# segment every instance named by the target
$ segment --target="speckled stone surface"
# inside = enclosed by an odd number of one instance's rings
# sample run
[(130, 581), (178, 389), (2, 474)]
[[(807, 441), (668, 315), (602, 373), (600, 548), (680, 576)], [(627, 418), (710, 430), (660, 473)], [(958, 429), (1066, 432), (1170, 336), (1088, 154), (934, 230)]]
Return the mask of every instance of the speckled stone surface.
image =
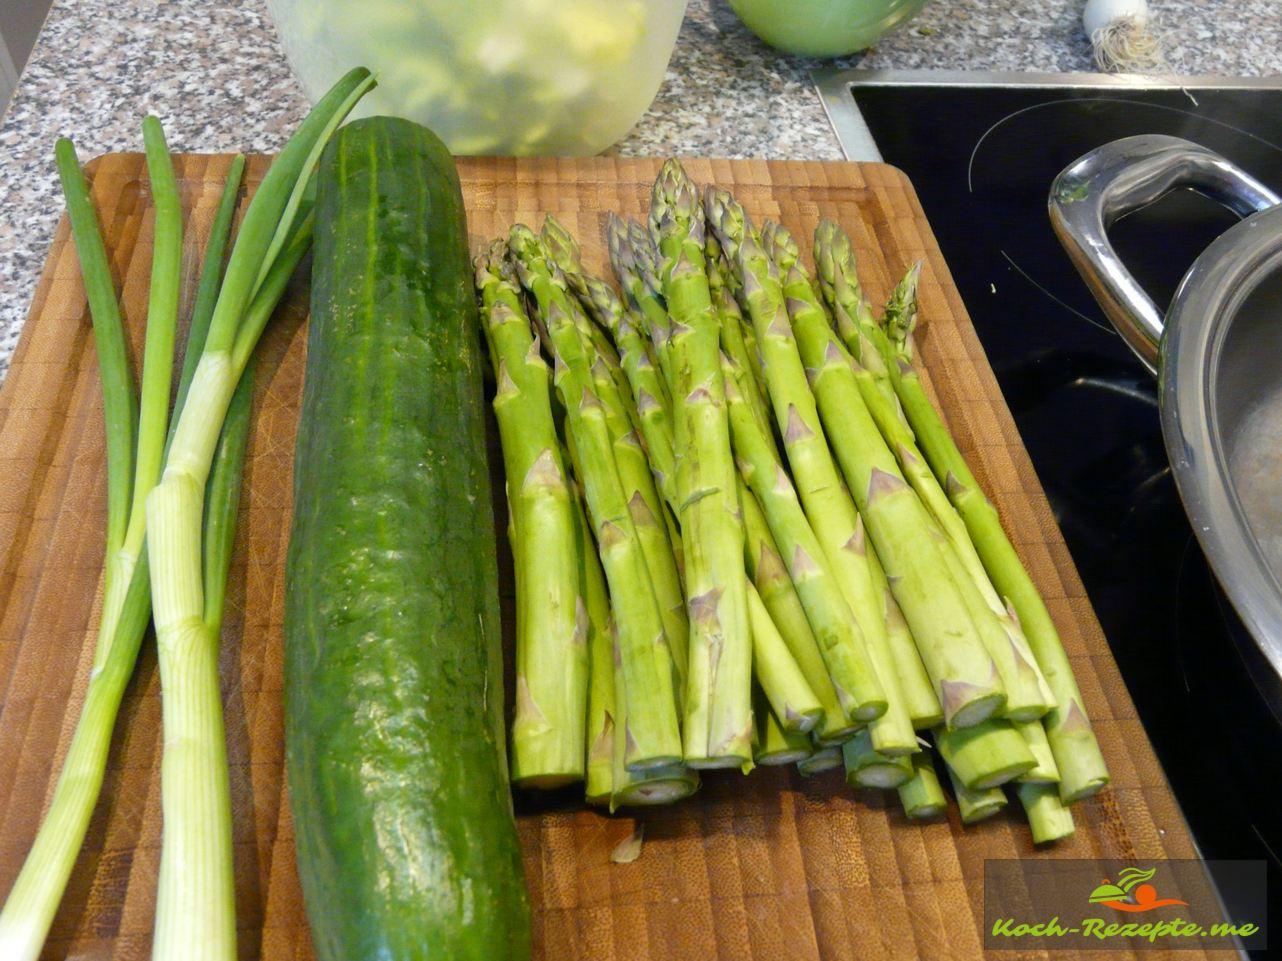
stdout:
[[(52, 158), (54, 139), (72, 134), (84, 160), (101, 152), (141, 148), (137, 122), (149, 111), (163, 119), (172, 149), (180, 151), (269, 151), (278, 147), (306, 110), (306, 103), (283, 58), (262, 0), (57, 0), (0, 128), (0, 378), (17, 341), (61, 205)], [(760, 43), (743, 27), (724, 0), (692, 0), (665, 82), (652, 108), (616, 149), (623, 154), (690, 154), (836, 160), (842, 156), (808, 78), (816, 62), (782, 55)], [(918, 18), (864, 54), (829, 62), (840, 67), (1066, 71), (1092, 69), (1090, 49), (1079, 28), (1080, 0), (934, 0)], [(1274, 0), (1150, 0), (1161, 22), (1168, 58), (1177, 71), (1190, 74), (1260, 75), (1282, 73), (1282, 29)]]

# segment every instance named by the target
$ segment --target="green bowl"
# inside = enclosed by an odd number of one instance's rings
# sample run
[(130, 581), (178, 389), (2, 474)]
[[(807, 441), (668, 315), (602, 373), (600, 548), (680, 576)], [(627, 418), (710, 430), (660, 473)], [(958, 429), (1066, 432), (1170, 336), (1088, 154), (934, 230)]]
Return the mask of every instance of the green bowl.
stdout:
[(747, 26), (767, 44), (789, 53), (814, 57), (832, 57), (845, 55), (867, 48), (889, 30), (916, 15), (928, 0), (730, 0), (732, 7)]

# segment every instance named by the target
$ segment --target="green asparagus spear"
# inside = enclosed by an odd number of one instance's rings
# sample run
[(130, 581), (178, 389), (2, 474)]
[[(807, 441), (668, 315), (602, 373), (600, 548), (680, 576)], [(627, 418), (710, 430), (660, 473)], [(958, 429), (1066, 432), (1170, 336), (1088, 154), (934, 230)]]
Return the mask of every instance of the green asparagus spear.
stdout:
[(869, 565), (875, 591), (881, 602), (881, 612), (886, 625), (886, 632), (906, 709), (916, 730), (929, 730), (943, 721), (943, 710), (924, 666), (908, 625), (890, 589), (883, 569), (875, 551), (869, 551)]
[(1054, 702), (1031, 655), (1026, 658), (1007, 632), (1003, 622), (985, 602), (982, 594), (969, 573), (965, 569), (956, 551), (938, 528), (933, 532), (939, 542), (939, 551), (985, 647), (995, 663), (1007, 697), (1003, 715), (1014, 721), (1035, 721), (1050, 710)]
[(698, 774), (680, 762), (654, 766), (640, 772), (631, 771), (623, 761), (628, 751), (628, 706), (637, 702), (637, 696), (628, 698), (616, 628), (613, 634), (615, 658), (615, 704), (617, 719), (614, 728), (614, 760), (612, 790), (610, 801), (611, 813), (621, 807), (659, 805), (677, 802), (693, 794), (700, 785)]
[(576, 527), (579, 539), (578, 576), (587, 611), (589, 662), (589, 683), (587, 708), (585, 798), (588, 804), (605, 806), (611, 803), (614, 777), (615, 695), (614, 631), (611, 624), (609, 598), (595, 543), (592, 539), (581, 503), (576, 499)]
[(804, 513), (796, 493), (776, 455), (773, 441), (754, 417), (749, 402), (740, 387), (745, 373), (727, 357), (723, 360), (728, 405), (740, 471), (751, 492), (741, 499), (754, 502), (744, 507), (745, 517), (759, 505), (807, 616), (832, 685), (845, 714), (854, 721), (870, 721), (886, 713), (887, 697), (869, 658), (862, 634), (831, 570), (819, 542)]
[(747, 583), (743, 561), (743, 531), (737, 508), (736, 482), (721, 372), (717, 319), (710, 300), (703, 254), (703, 213), (693, 184), (677, 161), (667, 161), (653, 187), (649, 220), (652, 239), (659, 252), (662, 293), (672, 318), (670, 342), (679, 495), (682, 503), (677, 515), (683, 536), (691, 630), (689, 679), (684, 704), (684, 741), (686, 762), (697, 767), (737, 766), (751, 764), (752, 713), (750, 692), (752, 648), (748, 620)]
[(1043, 720), (1060, 777), (1060, 797), (1066, 804), (1097, 792), (1108, 783), (1109, 775), (1085, 710), (1072, 669), (1048, 610), (1002, 526), (999, 515), (976, 482), (949, 431), (927, 397), (912, 361), (912, 328), (916, 325), (916, 269), (899, 284), (886, 312), (887, 337), (894, 351), (890, 372), (894, 388), (920, 446), (963, 521), (997, 591), (1011, 602), (1032, 651), (1058, 705)]
[[(635, 320), (631, 333), (637, 338), (621, 337), (620, 326), (628, 312), (637, 308), (625, 304), (605, 280), (588, 272), (583, 263), (581, 248), (571, 233), (550, 214), (546, 217), (540, 236), (549, 254), (561, 269), (568, 283), (589, 314), (613, 339), (622, 357), (627, 352), (633, 352), (633, 363), (653, 369), (658, 357), (646, 333), (647, 324), (644, 315)], [(660, 391), (655, 397), (670, 408), (670, 399), (666, 393), (666, 382), (657, 375), (646, 375), (650, 389)], [(652, 309), (666, 311), (657, 293), (650, 296)], [(629, 246), (627, 257), (630, 264), (634, 257)], [(647, 260), (645, 270), (654, 269)], [(636, 378), (630, 374), (628, 379), (630, 383)], [(612, 220), (624, 224), (612, 215)]]
[(656, 766), (641, 772), (630, 771), (624, 762), (627, 751), (627, 699), (614, 622), (607, 618), (605, 636), (610, 656), (609, 664), (613, 714), (611, 728), (610, 760), (608, 802), (611, 813), (622, 807), (662, 805), (682, 800), (696, 792), (701, 784), (698, 774), (680, 762)]
[(848, 354), (837, 339), (799, 261), (797, 247), (785, 229), (773, 222), (762, 232), (766, 252), (785, 277), (782, 287), (796, 347), (812, 376), (812, 386), (829, 439), (891, 584), (938, 694), (947, 726), (967, 728), (1004, 708), (1006, 697), (997, 666), (984, 644), (956, 582), (948, 570), (931, 521), (915, 492), (910, 488), (860, 396)]
[(636, 313), (635, 327), (647, 338), (654, 358), (661, 368), (666, 385), (676, 383), (667, 349), (670, 338), (671, 319), (664, 301), (658, 268), (650, 235), (646, 228), (634, 221), (624, 220), (611, 212), (607, 220), (607, 238), (611, 264), (629, 303)]
[[(625, 308), (613, 290), (604, 281), (583, 272), (580, 264), (577, 272), (566, 272), (567, 279), (595, 321), (606, 328), (617, 345), (620, 362), (627, 381), (656, 482), (665, 502), (676, 503), (676, 471), (671, 419), (672, 407), (665, 380), (656, 368), (649, 342), (637, 326), (644, 321), (637, 314)], [(563, 240), (562, 249), (576, 250)], [(565, 271), (566, 263), (559, 263)]]
[(1022, 722), (1014, 721), (1013, 725), (1023, 738), (1037, 762), (1036, 766), (1023, 774), (1017, 780), (1023, 782), (1058, 783), (1060, 779), (1058, 770), (1042, 721), (1032, 721)]
[(847, 603), (866, 639), (866, 655), (887, 701), (887, 711), (873, 722), (872, 734), (875, 747), (884, 754), (911, 753), (917, 749), (915, 734), (899, 693), (879, 604), (873, 587), (857, 512), (837, 473), (791, 332), (777, 271), (753, 236), (752, 228), (741, 206), (724, 192), (709, 192), (705, 197), (710, 220), (743, 285), (743, 294), (762, 355), (770, 400), (803, 508)]
[[(771, 603), (758, 598), (753, 610), (755, 588), (749, 584), (749, 609), (756, 669), (761, 685), (769, 694), (787, 729), (808, 730), (825, 715), (824, 702), (811, 683), (813, 677), (831, 705), (835, 698), (820, 659), (818, 674), (802, 670), (792, 652), (799, 647), (804, 660), (807, 639), (812, 650), (815, 644), (803, 617), (800, 625), (805, 634), (798, 633), (795, 619), (787, 624), (788, 634), (774, 624), (774, 611), (786, 612), (787, 605), (781, 587), (792, 588), (781, 568), (782, 585), (776, 581), (766, 585), (771, 594)], [(558, 252), (558, 263), (570, 269), (567, 280), (589, 306), (595, 319), (615, 335), (625, 359), (640, 346), (626, 343), (625, 338), (634, 336), (620, 301), (607, 284), (583, 271), (577, 245), (571, 235), (550, 218), (543, 229)], [(644, 363), (628, 367), (628, 378), (635, 396), (649, 395), (659, 415), (668, 396), (653, 364)], [(672, 451), (667, 416), (648, 419), (644, 427), (649, 446), (662, 452)], [(834, 704), (834, 733), (847, 726), (844, 716)], [(666, 455), (660, 454), (660, 464), (667, 464)]]
[[(1033, 709), (1021, 711), (1015, 693), (1008, 684), (1007, 714), (1032, 715), (1054, 706), (1054, 696), (1044, 678), (1018, 624), (994, 588), (962, 520), (917, 447), (916, 440), (897, 399), (886, 360), (891, 349), (860, 290), (849, 238), (835, 222), (822, 220), (815, 233), (815, 256), (820, 286), (837, 322), (837, 329), (855, 361), (853, 365), (861, 396), (907, 479), (945, 535), (972, 584), (959, 579), (959, 586), (971, 592), (977, 590), (1006, 635), (1001, 651), (990, 649), (1002, 670), (1003, 658), (1018, 673), (1032, 674), (1037, 687), (1036, 694), (1027, 698)], [(985, 637), (997, 637), (991, 623), (986, 629)], [(1002, 674), (1005, 684), (1010, 666)]]
[(758, 379), (758, 368), (753, 366), (753, 361), (744, 333), (745, 322), (739, 305), (730, 289), (731, 280), (735, 275), (726, 262), (715, 232), (709, 229), (705, 234), (705, 250), (710, 291), (719, 320), (722, 351), (748, 374), (741, 386), (756, 409), (768, 418), (769, 408), (764, 380)]
[[(523, 286), (533, 294), (556, 361), (554, 381), (565, 409), (568, 432), (579, 461), (588, 510), (613, 603), (626, 692), (633, 692), (627, 704), (626, 755), (623, 762), (629, 770), (637, 773), (678, 762), (681, 758), (671, 650), (616, 461), (606, 420), (606, 410), (595, 389), (591, 368), (594, 359), (592, 345), (583, 336), (563, 287), (553, 279), (554, 265), (548, 261), (535, 235), (524, 225), (515, 225), (508, 242)], [(622, 697), (616, 683), (616, 718)]]
[(759, 683), (768, 698), (772, 711), (785, 731), (792, 733), (805, 733), (813, 729), (823, 716), (823, 709), (780, 634), (755, 587), (748, 583), (748, 607), (753, 647), (754, 672)]
[(552, 414), (550, 377), (523, 309), (516, 281), (506, 260), (506, 245), (498, 241), (476, 259), (476, 284), (481, 296), (483, 323), (498, 386), (493, 404), (500, 430), (512, 524), (512, 547), (517, 584), (516, 705), (512, 729), (512, 778), (517, 785), (551, 788), (585, 776), (585, 693), (587, 686), (587, 616), (576, 573), (579, 567), (573, 508)]
[(616, 701), (616, 683), (621, 684), (620, 667), (616, 662), (616, 633), (611, 618), (608, 592), (595, 543), (592, 538), (584, 511), (582, 493), (574, 486), (577, 530), (580, 542), (579, 559), (580, 588), (588, 614), (588, 631), (591, 671), (588, 707), (586, 798), (589, 804), (610, 806), (611, 812), (621, 806), (656, 804), (680, 800), (698, 790), (698, 776), (680, 764), (658, 767), (641, 774), (630, 773), (623, 762), (626, 752), (626, 714), (619, 720), (618, 711), (626, 711), (626, 698)]
[[(549, 215), (543, 227), (542, 238), (579, 301), (598, 326), (608, 331), (615, 344), (600, 353), (616, 383), (620, 402), (640, 435), (644, 454), (661, 499), (651, 493), (651, 485), (637, 477), (636, 489), (642, 491), (647, 506), (665, 527), (671, 557), (654, 555), (659, 546), (651, 539), (647, 554), (665, 616), (665, 626), (678, 657), (682, 692), (684, 688), (687, 655), (685, 647), (689, 629), (684, 610), (684, 593), (664, 587), (671, 567), (682, 577), (681, 545), (674, 515), (664, 505), (674, 510), (677, 503), (675, 458), (671, 424), (671, 402), (664, 379), (656, 369), (650, 343), (636, 327), (640, 319), (634, 312), (627, 310), (608, 283), (584, 271), (579, 246), (570, 233)], [(612, 355), (614, 345), (619, 349), (617, 367)], [(680, 610), (675, 606), (679, 597)]]
[(784, 639), (796, 663), (823, 708), (823, 715), (813, 732), (820, 743), (839, 743), (849, 738), (856, 729), (856, 724), (849, 719), (839, 700), (819, 645), (796, 589), (785, 567), (756, 497), (744, 487), (740, 492), (740, 503), (745, 525), (747, 569), (752, 582), (756, 587), (773, 622)]
[(673, 657), (675, 693), (680, 696), (686, 679), (687, 657), (686, 642), (689, 629), (681, 580), (665, 520), (666, 510), (659, 496), (644, 448), (626, 412), (635, 408), (630, 391), (620, 393), (605, 354), (598, 353), (592, 367), (594, 388), (604, 407), (606, 424), (612, 444), (620, 479), (651, 581)]

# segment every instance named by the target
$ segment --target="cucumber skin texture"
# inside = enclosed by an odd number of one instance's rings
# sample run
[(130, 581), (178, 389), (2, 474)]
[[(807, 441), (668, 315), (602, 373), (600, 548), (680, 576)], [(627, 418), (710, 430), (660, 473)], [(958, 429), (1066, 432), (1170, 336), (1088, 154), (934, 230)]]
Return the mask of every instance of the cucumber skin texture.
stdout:
[(319, 170), (308, 360), (295, 464), (294, 514), (286, 573), (285, 650), (286, 762), (302, 886), (319, 961), (525, 961), (530, 955), (530, 920), (504, 757), (502, 677), (494, 532), (484, 434), (481, 356), (462, 199), (453, 160), (436, 135), (409, 121), (371, 117), (340, 129), (322, 157)]

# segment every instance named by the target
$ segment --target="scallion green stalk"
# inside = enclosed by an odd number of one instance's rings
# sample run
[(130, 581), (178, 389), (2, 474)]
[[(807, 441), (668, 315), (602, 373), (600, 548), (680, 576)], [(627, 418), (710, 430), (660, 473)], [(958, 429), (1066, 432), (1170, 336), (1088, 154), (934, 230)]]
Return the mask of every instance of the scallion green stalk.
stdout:
[[(79, 851), (100, 792), (113, 729), (124, 688), (132, 674), (143, 635), (151, 615), (148, 559), (145, 549), (137, 551), (125, 586), (119, 560), (130, 525), (131, 492), (138, 410), (126, 353), (123, 328), (105, 251), (85, 180), (70, 140), (60, 140), (55, 150), (94, 325), (104, 396), (108, 477), (108, 515), (104, 594), (120, 599), (104, 606), (93, 667), (81, 714), (45, 819), (0, 915), (0, 957), (22, 961), (38, 957)], [(159, 366), (172, 370), (172, 342), (175, 323), (178, 261), (172, 250), (181, 253), (181, 215), (175, 204), (177, 193), (159, 125), (150, 117), (144, 127), (157, 210), (156, 253), (143, 386), (152, 385), (143, 434), (137, 435), (150, 452), (160, 452), (165, 441), (168, 385), (159, 394)], [(240, 186), (243, 158), (233, 162), (206, 246), (200, 289), (216, 292)], [(214, 302), (198, 295), (189, 329), (187, 351), (198, 353)], [(175, 409), (181, 407), (191, 373), (185, 366)], [(150, 323), (171, 328), (151, 335)], [(160, 251), (161, 242), (171, 245), (172, 251)], [(174, 244), (175, 219), (179, 236)]]
[(163, 700), (162, 808), (164, 823), (153, 949), (155, 961), (198, 959), (231, 961), (236, 955), (229, 777), (217, 665), (223, 581), (211, 568), (227, 562), (230, 532), (202, 535), (206, 489), (225, 422), (249, 358), (310, 237), (307, 183), (326, 141), (374, 80), (367, 70), (357, 69), (344, 76), (319, 102), (281, 152), (257, 191), (241, 226), (160, 481), (147, 500), (148, 547), (151, 554), (151, 582)]

